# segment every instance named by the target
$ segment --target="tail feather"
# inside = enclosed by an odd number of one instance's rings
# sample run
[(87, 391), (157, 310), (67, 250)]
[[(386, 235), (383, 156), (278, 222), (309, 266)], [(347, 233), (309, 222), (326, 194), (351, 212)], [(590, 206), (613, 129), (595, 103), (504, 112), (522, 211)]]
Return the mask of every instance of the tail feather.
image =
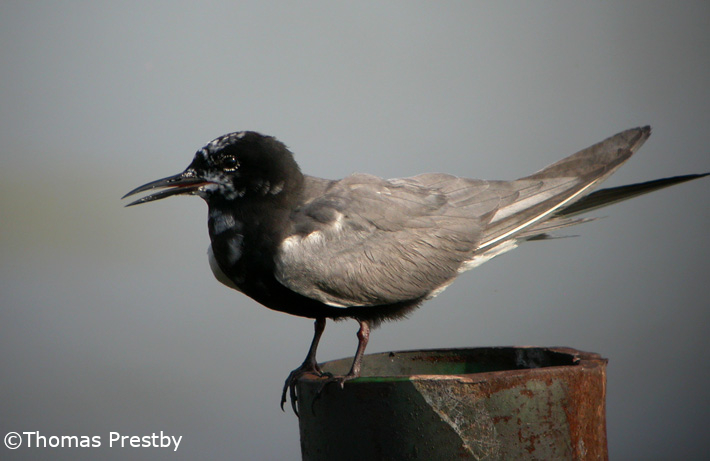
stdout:
[(596, 217), (568, 218), (563, 217), (553, 218), (523, 232), (516, 237), (520, 240), (542, 240), (555, 239), (563, 237), (569, 237), (569, 235), (555, 235), (551, 233), (564, 228), (565, 228), (589, 222), (599, 218)]
[(645, 182), (604, 189), (596, 191), (582, 198), (568, 206), (559, 210), (553, 215), (553, 219), (562, 217), (566, 218), (597, 209), (664, 188), (710, 175), (710, 172), (702, 174), (692, 174), (659, 179)]
[[(477, 250), (484, 250), (510, 237), (523, 239), (539, 234), (539, 228), (555, 228), (542, 224), (555, 218), (558, 211), (579, 201), (595, 187), (615, 171), (639, 149), (652, 133), (649, 126), (624, 131), (591, 146), (561, 160), (533, 174), (505, 184), (506, 188), (513, 187), (515, 194), (508, 195), (513, 199), (501, 204), (491, 215), (482, 235), (482, 243)], [(559, 227), (566, 227), (570, 223), (562, 223), (557, 219)], [(495, 182), (490, 182), (491, 188)]]
[(550, 234), (550, 232), (598, 219), (586, 217), (580, 218), (576, 216), (648, 193), (664, 188), (710, 175), (710, 172), (702, 174), (692, 174), (659, 179), (646, 182), (599, 190), (588, 195), (554, 213), (548, 220), (525, 231), (518, 235), (519, 240), (542, 240), (556, 237)]

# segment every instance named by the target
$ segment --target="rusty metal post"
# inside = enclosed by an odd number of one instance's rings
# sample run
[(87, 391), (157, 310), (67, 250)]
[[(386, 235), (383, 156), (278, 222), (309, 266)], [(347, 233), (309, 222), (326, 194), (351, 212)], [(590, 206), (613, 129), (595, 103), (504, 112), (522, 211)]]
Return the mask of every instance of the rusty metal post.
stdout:
[[(304, 460), (339, 460), (356, 459), (379, 460), (419, 459), (423, 460), (446, 459), (608, 460), (605, 415), (606, 360), (595, 354), (567, 348), (501, 347), (391, 352), (364, 356), (362, 377), (346, 383), (342, 390), (338, 384), (328, 384), (318, 396), (323, 377), (305, 376), (298, 383), (302, 456)], [(351, 358), (322, 363), (323, 369), (334, 374), (344, 374), (349, 369)]]

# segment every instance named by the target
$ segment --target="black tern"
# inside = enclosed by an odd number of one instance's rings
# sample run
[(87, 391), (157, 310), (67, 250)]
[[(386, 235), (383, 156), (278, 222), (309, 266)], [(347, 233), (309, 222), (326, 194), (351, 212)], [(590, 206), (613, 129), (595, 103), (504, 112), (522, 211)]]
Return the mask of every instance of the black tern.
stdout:
[(287, 377), (281, 396), (281, 409), (289, 393), (293, 410), (298, 414), (296, 382), (305, 372), (323, 376), (315, 355), (327, 319), (353, 318), (359, 322), (358, 345), (349, 374), (329, 377), (325, 382), (343, 383), (360, 375), (362, 359), (371, 330), (383, 321), (399, 319), (449, 286), (458, 275), (518, 246), (521, 242), (548, 237), (550, 232), (590, 220), (580, 214), (668, 186), (703, 177), (710, 173), (672, 177), (591, 192), (631, 157), (651, 135), (649, 126), (624, 131), (528, 176), (512, 181), (469, 179), (441, 173), (429, 173), (407, 178), (385, 179), (366, 174), (354, 174), (337, 181), (303, 175), (287, 147), (275, 138), (247, 130), (221, 136), (197, 151), (191, 164), (182, 173), (142, 185), (124, 196), (161, 189), (129, 204), (136, 205), (176, 195), (197, 195), (206, 201), (209, 209), (210, 265), (217, 280), (273, 310), (315, 319), (315, 333), (304, 363)]

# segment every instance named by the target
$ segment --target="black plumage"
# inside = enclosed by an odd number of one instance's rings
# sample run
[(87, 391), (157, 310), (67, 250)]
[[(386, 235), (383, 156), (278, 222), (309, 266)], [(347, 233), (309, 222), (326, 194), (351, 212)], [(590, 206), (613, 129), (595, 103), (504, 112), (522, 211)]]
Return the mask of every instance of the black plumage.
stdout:
[(578, 214), (648, 192), (706, 175), (691, 175), (590, 192), (633, 154), (650, 136), (649, 126), (624, 131), (529, 176), (512, 181), (486, 181), (436, 173), (389, 180), (358, 173), (336, 181), (303, 175), (287, 147), (275, 138), (248, 131), (232, 133), (215, 139), (197, 152), (192, 163), (183, 173), (149, 183), (130, 191), (126, 196), (149, 190), (164, 189), (128, 204), (140, 204), (178, 194), (199, 195), (209, 206), (210, 263), (216, 278), (269, 308), (287, 313), (316, 319), (314, 340), (304, 363), (290, 374), (283, 389), (282, 407), (288, 391), (296, 411), (295, 382), (305, 372), (320, 373), (315, 356), (326, 319), (354, 318), (360, 322), (358, 347), (351, 371), (345, 376), (328, 378), (341, 383), (358, 376), (370, 329), (384, 320), (400, 318), (447, 287), (457, 275), (517, 246), (521, 241), (544, 238), (549, 232), (587, 220)]

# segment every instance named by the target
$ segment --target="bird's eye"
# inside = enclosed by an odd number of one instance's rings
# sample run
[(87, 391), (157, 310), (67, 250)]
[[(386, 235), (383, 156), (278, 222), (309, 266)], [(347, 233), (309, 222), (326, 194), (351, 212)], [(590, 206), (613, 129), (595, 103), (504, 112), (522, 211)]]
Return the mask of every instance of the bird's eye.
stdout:
[(239, 165), (239, 163), (235, 156), (231, 155), (227, 155), (221, 158), (221, 165), (224, 170), (227, 171), (234, 171), (238, 169)]

